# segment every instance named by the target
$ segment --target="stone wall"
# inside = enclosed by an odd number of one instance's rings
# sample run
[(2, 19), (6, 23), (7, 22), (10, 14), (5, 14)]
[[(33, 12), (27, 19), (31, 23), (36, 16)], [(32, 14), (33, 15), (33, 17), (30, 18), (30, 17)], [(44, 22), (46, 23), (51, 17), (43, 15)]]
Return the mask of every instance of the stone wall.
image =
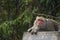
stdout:
[(38, 32), (37, 35), (33, 34), (33, 35), (27, 32), (24, 32), (22, 40), (56, 40), (60, 40), (59, 37), (60, 39), (60, 36), (58, 32), (52, 31), (54, 32)]

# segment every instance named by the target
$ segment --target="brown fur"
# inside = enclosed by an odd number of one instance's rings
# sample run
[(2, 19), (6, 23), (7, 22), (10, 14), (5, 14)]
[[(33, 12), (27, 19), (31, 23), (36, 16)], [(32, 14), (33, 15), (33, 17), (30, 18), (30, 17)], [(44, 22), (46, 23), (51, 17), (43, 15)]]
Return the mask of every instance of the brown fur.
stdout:
[[(39, 17), (37, 16), (35, 21), (34, 22), (33, 26), (27, 30), (32, 33), (36, 32), (35, 33), (38, 31), (58, 31), (58, 22), (56, 22), (56, 21), (52, 19), (48, 19), (43, 17)], [(41, 19), (45, 21), (44, 22), (42, 25), (43, 26), (38, 27), (37, 24), (37, 19)]]

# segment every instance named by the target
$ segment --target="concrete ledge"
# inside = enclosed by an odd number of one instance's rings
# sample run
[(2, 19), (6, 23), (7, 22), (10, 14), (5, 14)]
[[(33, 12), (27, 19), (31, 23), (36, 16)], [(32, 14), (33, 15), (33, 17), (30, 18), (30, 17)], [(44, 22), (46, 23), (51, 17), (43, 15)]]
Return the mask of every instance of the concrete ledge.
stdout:
[(60, 40), (60, 37), (58, 32), (52, 31), (54, 32), (38, 32), (36, 36), (35, 34), (33, 35), (29, 34), (31, 33), (25, 32), (24, 31), (23, 38), (22, 40)]

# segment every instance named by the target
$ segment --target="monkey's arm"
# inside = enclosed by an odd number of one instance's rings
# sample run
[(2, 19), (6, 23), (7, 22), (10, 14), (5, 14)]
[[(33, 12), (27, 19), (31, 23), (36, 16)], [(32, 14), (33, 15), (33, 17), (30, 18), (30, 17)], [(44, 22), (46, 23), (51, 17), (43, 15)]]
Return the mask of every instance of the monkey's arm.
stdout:
[(32, 32), (30, 31), (34, 28), (32, 27), (27, 30), (29, 32)]

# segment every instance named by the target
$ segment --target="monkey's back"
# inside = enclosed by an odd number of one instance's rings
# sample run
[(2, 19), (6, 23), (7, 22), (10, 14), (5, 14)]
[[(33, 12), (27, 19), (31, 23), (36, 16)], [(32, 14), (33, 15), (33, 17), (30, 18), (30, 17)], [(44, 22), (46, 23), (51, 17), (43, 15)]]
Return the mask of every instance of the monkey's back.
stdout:
[(48, 20), (45, 20), (44, 24), (40, 27), (40, 31), (57, 31), (58, 29), (58, 25), (56, 21), (51, 19), (46, 19)]

